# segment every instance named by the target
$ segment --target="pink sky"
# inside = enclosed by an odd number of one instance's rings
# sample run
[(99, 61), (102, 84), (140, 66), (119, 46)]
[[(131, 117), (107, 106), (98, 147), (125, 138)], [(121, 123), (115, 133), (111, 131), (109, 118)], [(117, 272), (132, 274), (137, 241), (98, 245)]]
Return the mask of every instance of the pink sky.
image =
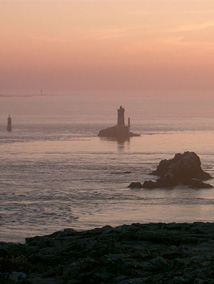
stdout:
[(0, 56), (0, 93), (9, 92), (19, 93), (24, 91), (33, 92), (42, 88), (51, 92), (59, 93), (63, 91), (69, 93), (88, 91), (130, 92), (157, 91), (187, 90), (196, 91), (214, 91), (214, 0), (200, 0), (108, 0), (79, 0), (61, 1), (41, 0), (22, 1), (2, 0), (0, 4), (0, 19), (1, 33)]

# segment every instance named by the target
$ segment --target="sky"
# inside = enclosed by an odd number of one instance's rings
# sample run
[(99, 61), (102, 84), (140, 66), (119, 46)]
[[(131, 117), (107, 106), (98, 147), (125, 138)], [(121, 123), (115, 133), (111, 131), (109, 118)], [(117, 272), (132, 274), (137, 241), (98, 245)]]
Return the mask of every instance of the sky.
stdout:
[(185, 92), (214, 92), (214, 0), (208, 0), (66, 0), (53, 1), (49, 0), (0, 0), (0, 34), (1, 38), (0, 51), (0, 94), (7, 93), (37, 92), (41, 89), (51, 93), (105, 92), (111, 93), (153, 92), (172, 92), (178, 90)]

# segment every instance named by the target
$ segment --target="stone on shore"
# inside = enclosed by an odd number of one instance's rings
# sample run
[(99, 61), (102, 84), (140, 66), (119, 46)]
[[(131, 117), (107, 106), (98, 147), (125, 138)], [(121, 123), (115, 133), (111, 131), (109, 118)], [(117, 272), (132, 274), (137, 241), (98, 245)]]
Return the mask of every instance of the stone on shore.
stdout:
[(41, 284), (49, 283), (53, 284), (74, 283), (91, 283), (95, 284), (108, 283), (108, 284), (143, 283), (147, 284), (156, 283), (164, 284), (171, 283), (213, 283), (214, 273), (213, 274), (214, 244), (214, 224), (210, 223), (195, 223), (191, 224), (183, 223), (180, 224), (174, 223), (165, 224), (161, 223), (141, 224), (138, 223), (130, 225), (124, 225), (114, 228), (108, 226), (91, 230), (78, 232), (71, 229), (67, 229), (47, 236), (28, 238), (24, 244), (0, 243), (0, 284), (16, 283)]

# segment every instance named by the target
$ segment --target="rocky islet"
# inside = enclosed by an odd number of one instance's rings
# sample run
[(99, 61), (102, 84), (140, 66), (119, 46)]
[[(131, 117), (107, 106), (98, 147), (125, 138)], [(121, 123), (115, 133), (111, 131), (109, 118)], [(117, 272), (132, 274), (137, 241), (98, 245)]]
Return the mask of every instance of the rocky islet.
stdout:
[(189, 152), (189, 151), (182, 154), (179, 153), (175, 155), (173, 159), (165, 160), (160, 161), (159, 165), (158, 165), (156, 170), (151, 173), (151, 175), (155, 175), (159, 177), (156, 181), (151, 181), (153, 180), (146, 181), (142, 184), (139, 182), (133, 182), (128, 186), (131, 188), (145, 188), (149, 189), (158, 188), (167, 188), (174, 187), (178, 185), (186, 185), (192, 188), (212, 188), (213, 186), (209, 184), (202, 182), (206, 180), (212, 179), (209, 173), (206, 173), (201, 167), (201, 162), (199, 156), (194, 152)]

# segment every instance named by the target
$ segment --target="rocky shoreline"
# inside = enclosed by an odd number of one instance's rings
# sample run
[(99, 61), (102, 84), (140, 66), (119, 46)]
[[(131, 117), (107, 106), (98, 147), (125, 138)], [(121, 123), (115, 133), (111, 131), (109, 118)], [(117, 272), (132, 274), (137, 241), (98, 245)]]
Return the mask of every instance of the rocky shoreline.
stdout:
[(140, 224), (136, 223), (131, 225), (125, 225), (113, 228), (109, 226), (81, 232), (71, 229), (67, 229), (45, 236), (39, 237), (27, 238), (25, 244), (4, 243), (0, 243), (0, 283), (27, 283), (56, 284), (67, 283), (71, 284), (86, 283), (100, 284), (105, 283), (131, 284), (152, 283), (169, 283), (173, 284), (184, 283), (192, 283), (197, 284), (214, 283), (214, 223), (174, 223), (166, 224), (162, 223)]

